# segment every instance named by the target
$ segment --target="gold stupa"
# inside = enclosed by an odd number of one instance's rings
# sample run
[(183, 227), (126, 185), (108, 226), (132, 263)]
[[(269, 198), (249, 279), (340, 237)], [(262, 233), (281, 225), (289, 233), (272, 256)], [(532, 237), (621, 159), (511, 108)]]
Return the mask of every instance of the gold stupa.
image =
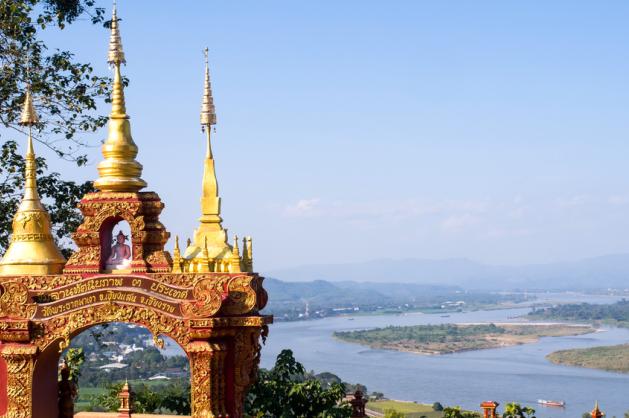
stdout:
[(104, 192), (137, 192), (148, 185), (140, 178), (142, 173), (142, 165), (135, 160), (139, 149), (134, 142), (131, 133), (129, 117), (126, 113), (125, 97), (120, 70), (121, 64), (126, 63), (121, 41), (115, 4), (114, 5), (111, 24), (111, 32), (108, 56), (108, 63), (114, 67), (114, 76), (112, 92), (112, 109), (109, 119), (108, 136), (102, 147), (102, 152), (104, 159), (98, 166), (99, 177), (94, 183), (95, 188)]
[(66, 261), (57, 246), (52, 235), (50, 217), (48, 213), (41, 202), (37, 189), (36, 176), (36, 163), (31, 132), (32, 126), (38, 124), (38, 117), (34, 108), (30, 88), (26, 93), (20, 124), (29, 128), (29, 132), (25, 160), (25, 182), (23, 198), (13, 219), (10, 245), (0, 263), (0, 275), (8, 275), (31, 274), (35, 275), (56, 274), (61, 272)]
[(233, 272), (252, 271), (252, 256), (251, 237), (244, 237), (243, 244), (242, 257), (238, 244), (238, 238), (234, 236), (234, 245), (229, 245), (227, 237), (227, 231), (222, 227), (221, 208), (221, 201), (218, 191), (218, 184), (211, 144), (212, 127), (216, 124), (216, 116), (210, 81), (208, 58), (208, 51), (206, 47), (205, 52), (205, 72), (204, 87), (200, 119), (202, 130), (206, 136), (206, 150), (202, 183), (200, 226), (194, 231), (193, 240), (185, 250), (184, 254), (180, 255), (178, 239), (173, 253), (174, 265), (174, 271), (203, 272)]

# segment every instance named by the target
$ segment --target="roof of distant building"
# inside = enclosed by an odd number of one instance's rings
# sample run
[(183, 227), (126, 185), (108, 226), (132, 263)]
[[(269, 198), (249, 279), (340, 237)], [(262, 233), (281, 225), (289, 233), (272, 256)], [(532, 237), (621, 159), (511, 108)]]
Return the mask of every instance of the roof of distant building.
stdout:
[(101, 369), (120, 369), (124, 368), (128, 366), (128, 364), (117, 362), (119, 363), (112, 363), (104, 365), (99, 367)]

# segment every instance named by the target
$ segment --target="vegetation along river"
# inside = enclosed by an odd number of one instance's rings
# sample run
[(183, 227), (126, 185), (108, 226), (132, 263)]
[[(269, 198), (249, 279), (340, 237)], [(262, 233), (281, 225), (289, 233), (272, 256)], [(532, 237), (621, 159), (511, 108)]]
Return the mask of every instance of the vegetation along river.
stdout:
[[(546, 355), (557, 350), (619, 344), (629, 342), (629, 329), (606, 328), (601, 332), (576, 336), (543, 338), (537, 343), (508, 347), (429, 356), (388, 350), (374, 349), (333, 339), (332, 332), (389, 326), (452, 323), (513, 322), (513, 317), (527, 314), (530, 308), (453, 313), (448, 318), (437, 314), (412, 313), (401, 315), (383, 315), (328, 318), (309, 321), (283, 322), (272, 325), (269, 337), (262, 353), (262, 367), (271, 367), (278, 353), (285, 348), (292, 348), (297, 359), (308, 369), (317, 372), (329, 371), (338, 375), (345, 381), (364, 384), (369, 390), (383, 392), (388, 398), (431, 403), (438, 400), (445, 405), (460, 405), (467, 409), (479, 410), (480, 401), (495, 400), (503, 404), (514, 401), (534, 407), (539, 418), (560, 417), (580, 417), (583, 412), (590, 411), (597, 399), (608, 417), (621, 417), (629, 408), (629, 375), (553, 364), (546, 359)], [(565, 400), (566, 408), (544, 407), (535, 403), (539, 399)], [(592, 296), (583, 298), (592, 302)]]

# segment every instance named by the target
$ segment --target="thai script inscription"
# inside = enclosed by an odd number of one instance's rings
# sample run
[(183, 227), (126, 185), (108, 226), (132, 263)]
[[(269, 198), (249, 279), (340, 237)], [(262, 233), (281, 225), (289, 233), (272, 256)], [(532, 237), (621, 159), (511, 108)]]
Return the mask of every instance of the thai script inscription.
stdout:
[(123, 278), (97, 278), (95, 279), (87, 280), (71, 286), (69, 288), (51, 292), (50, 295), (53, 300), (59, 300), (75, 296), (93, 291), (111, 287), (123, 287)]
[(153, 297), (148, 297), (140, 296), (140, 304), (151, 307), (165, 311), (171, 313), (175, 313), (175, 306), (165, 301), (160, 300)]
[(96, 303), (97, 299), (95, 295), (80, 298), (62, 303), (49, 306), (45, 306), (41, 307), (41, 315), (44, 317), (48, 317), (56, 315)]
[(52, 301), (56, 301), (77, 296), (95, 291), (113, 288), (131, 287), (145, 290), (174, 299), (187, 300), (190, 295), (190, 289), (185, 289), (177, 288), (149, 279), (141, 277), (98, 277), (87, 279), (67, 287), (55, 290), (47, 294)]
[(32, 294), (33, 300), (39, 301), (35, 316), (39, 318), (51, 317), (95, 304), (111, 302), (138, 304), (174, 315), (181, 315), (179, 301), (188, 300), (192, 295), (191, 289), (182, 289), (158, 282), (150, 278), (134, 276), (107, 277), (103, 276), (89, 278), (68, 286), (62, 287), (49, 292)]
[(189, 290), (185, 289), (176, 289), (158, 282), (154, 282), (150, 288), (151, 291), (176, 299), (187, 299), (189, 294)]

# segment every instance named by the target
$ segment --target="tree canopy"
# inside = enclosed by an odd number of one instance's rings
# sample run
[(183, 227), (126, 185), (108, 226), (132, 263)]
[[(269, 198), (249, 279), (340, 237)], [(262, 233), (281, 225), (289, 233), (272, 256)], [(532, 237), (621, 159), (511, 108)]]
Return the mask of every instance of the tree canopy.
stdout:
[(345, 393), (345, 388), (343, 384), (334, 382), (325, 387), (317, 380), (307, 375), (303, 365), (296, 361), (291, 350), (283, 350), (278, 356), (274, 367), (270, 370), (260, 369), (257, 380), (250, 389), (246, 399), (245, 408), (248, 415), (258, 418), (316, 418), (345, 418), (351, 416), (351, 407), (346, 403), (342, 403)]
[[(84, 153), (86, 144), (85, 134), (99, 129), (106, 124), (108, 118), (97, 111), (97, 103), (108, 100), (109, 78), (97, 75), (90, 64), (78, 62), (73, 52), (57, 49), (51, 50), (41, 38), (45, 30), (60, 30), (79, 19), (89, 19), (93, 24), (104, 23), (104, 9), (95, 6), (95, 0), (0, 0), (0, 208), (0, 254), (7, 249), (12, 218), (20, 199), (23, 182), (24, 161), (17, 145), (25, 143), (26, 132), (18, 123), (22, 105), (28, 85), (32, 91), (40, 121), (33, 133), (34, 140), (53, 151), (58, 157), (83, 165), (88, 161)], [(50, 213), (55, 235), (63, 248), (68, 246), (68, 235), (80, 222), (80, 216), (75, 205), (83, 194), (93, 189), (90, 181), (80, 184), (63, 179), (60, 174), (48, 172), (45, 160), (41, 156), (38, 160), (38, 189)]]

